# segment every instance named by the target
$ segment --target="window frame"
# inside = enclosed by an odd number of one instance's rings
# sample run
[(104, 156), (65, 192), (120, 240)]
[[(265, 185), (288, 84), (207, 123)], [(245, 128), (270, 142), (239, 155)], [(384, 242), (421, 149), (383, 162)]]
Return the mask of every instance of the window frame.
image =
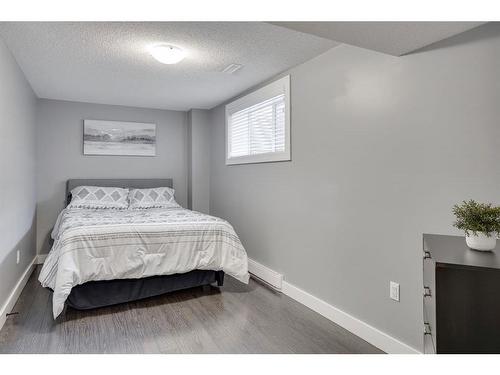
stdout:
[[(226, 165), (252, 164), (257, 163), (277, 162), (284, 161), (291, 161), (291, 152), (290, 97), (290, 75), (287, 75), (232, 102), (225, 105), (225, 153)], [(229, 152), (231, 141), (231, 135), (229, 129), (229, 120), (231, 115), (242, 110), (280, 94), (285, 94), (285, 150), (282, 152), (272, 152), (253, 155), (247, 155), (229, 158)]]

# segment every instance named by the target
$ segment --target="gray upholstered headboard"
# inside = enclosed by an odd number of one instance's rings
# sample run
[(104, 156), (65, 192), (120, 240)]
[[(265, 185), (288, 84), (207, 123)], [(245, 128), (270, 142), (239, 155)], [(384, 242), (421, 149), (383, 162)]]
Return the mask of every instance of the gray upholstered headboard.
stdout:
[(173, 187), (173, 182), (171, 178), (166, 179), (71, 179), (67, 180), (66, 189), (66, 206), (71, 200), (71, 195), (70, 193), (73, 188), (84, 185), (89, 186), (118, 187), (125, 188), (135, 188), (139, 189), (144, 188), (167, 187)]

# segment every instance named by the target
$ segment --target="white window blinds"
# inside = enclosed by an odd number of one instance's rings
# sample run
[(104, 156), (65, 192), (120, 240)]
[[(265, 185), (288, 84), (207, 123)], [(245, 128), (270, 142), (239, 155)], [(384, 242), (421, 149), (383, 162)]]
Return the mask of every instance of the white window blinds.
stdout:
[(230, 104), (226, 107), (227, 125), (227, 154), (226, 160), (227, 164), (236, 164), (286, 160), (290, 160), (289, 133), (289, 77), (287, 76)]

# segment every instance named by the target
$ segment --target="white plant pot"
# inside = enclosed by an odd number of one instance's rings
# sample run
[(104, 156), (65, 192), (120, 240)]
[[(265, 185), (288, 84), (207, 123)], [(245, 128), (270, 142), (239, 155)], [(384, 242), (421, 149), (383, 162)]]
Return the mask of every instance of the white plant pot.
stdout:
[(497, 233), (491, 233), (489, 238), (484, 232), (477, 232), (477, 235), (470, 233), (470, 235), (466, 235), (466, 242), (468, 247), (475, 250), (484, 251), (490, 251), (495, 249), (496, 245), (497, 237)]

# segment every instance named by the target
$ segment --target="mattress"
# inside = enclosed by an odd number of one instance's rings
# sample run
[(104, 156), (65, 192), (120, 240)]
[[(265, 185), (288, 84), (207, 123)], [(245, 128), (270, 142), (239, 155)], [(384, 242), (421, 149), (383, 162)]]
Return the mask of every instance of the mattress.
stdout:
[(212, 216), (180, 208), (154, 208), (141, 210), (83, 209), (64, 209), (60, 214), (52, 234), (54, 244), (42, 268), (39, 278), (42, 286), (53, 289), (53, 315), (55, 319), (62, 311), (66, 300), (73, 287), (92, 281), (123, 279), (136, 279), (154, 276), (184, 273), (194, 270), (206, 270), (221, 271), (244, 283), (248, 283), (249, 276), (246, 252), (232, 226), (225, 220)]

